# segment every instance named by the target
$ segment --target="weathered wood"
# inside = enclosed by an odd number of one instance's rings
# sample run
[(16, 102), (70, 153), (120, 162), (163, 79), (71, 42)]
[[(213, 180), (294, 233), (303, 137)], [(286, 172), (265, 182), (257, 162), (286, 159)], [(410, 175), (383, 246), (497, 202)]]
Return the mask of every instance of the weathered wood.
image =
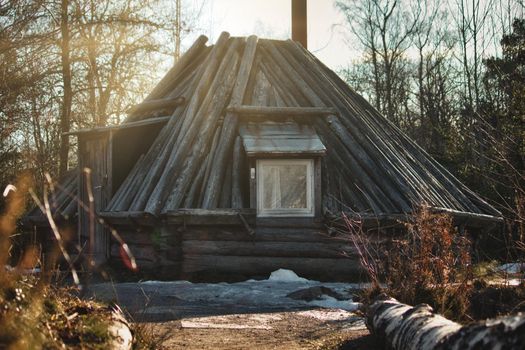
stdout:
[(132, 211), (142, 211), (159, 180), (165, 168), (171, 153), (171, 148), (173, 143), (180, 134), (183, 114), (185, 109), (180, 105), (173, 114), (174, 116), (162, 130), (153, 144), (145, 155), (143, 164), (134, 176), (133, 186), (129, 186), (131, 191), (126, 198), (126, 208)]
[(230, 208), (232, 207), (231, 203), (232, 181), (232, 168), (231, 164), (227, 164), (230, 165), (226, 167), (226, 171), (223, 178), (222, 182), (222, 186), (219, 204), (219, 208)]
[[(399, 180), (392, 183), (392, 179), (398, 179), (397, 174), (391, 174), (392, 176), (384, 176), (383, 174), (388, 174), (388, 170), (383, 167), (381, 162), (373, 161), (373, 159), (381, 159), (379, 154), (376, 152), (367, 152), (363, 150), (359, 143), (354, 140), (352, 135), (347, 131), (336, 116), (329, 116), (327, 120), (331, 130), (339, 137), (341, 141), (352, 153), (361, 164), (363, 168), (367, 170), (367, 172), (377, 183), (381, 183), (383, 189), (397, 206), (401, 208), (403, 211), (408, 212), (412, 209), (407, 200), (403, 196), (411, 193), (407, 185)], [(377, 169), (386, 170), (385, 172), (379, 173)]]
[[(340, 172), (344, 172), (345, 177), (352, 179), (352, 187), (357, 185), (362, 189), (361, 193), (365, 200), (368, 208), (372, 208), (375, 213), (384, 213), (387, 207), (384, 202), (388, 202), (385, 198), (386, 196), (378, 189), (376, 185), (370, 181), (368, 176), (359, 166), (347, 152), (343, 156), (352, 158), (344, 160), (339, 153), (346, 151), (345, 147), (342, 145), (338, 139), (333, 137), (332, 133), (326, 131), (327, 127), (324, 123), (318, 123), (316, 118), (316, 128), (321, 139), (328, 149), (327, 156), (335, 159)], [(290, 92), (299, 103), (319, 105), (324, 105), (324, 103), (314, 91), (304, 81), (287, 62), (277, 50), (270, 45), (263, 45), (262, 50), (264, 59), (270, 66), (275, 75), (275, 79), (274, 83), (278, 85), (283, 85), (283, 89)], [(284, 79), (281, 77), (287, 77), (290, 79)], [(321, 125), (324, 129), (318, 129)], [(351, 166), (352, 171), (348, 170)]]
[(174, 108), (185, 103), (185, 97), (178, 97), (173, 99), (167, 99), (147, 100), (139, 104), (134, 106), (129, 109), (128, 114), (141, 114), (148, 113), (154, 111), (165, 111), (169, 113), (173, 112)]
[(184, 204), (184, 208), (189, 208), (200, 207), (200, 203), (202, 202), (203, 193), (207, 178), (208, 178), (211, 165), (213, 161), (213, 149), (215, 149), (220, 133), (220, 128), (218, 127), (215, 132), (208, 153), (191, 186), (186, 196)]
[[(131, 229), (117, 229), (117, 233), (128, 246), (136, 246), (134, 245), (142, 246), (146, 245), (150, 246), (154, 244), (154, 238), (151, 231), (138, 231), (136, 228), (133, 232)], [(113, 238), (112, 244), (119, 244)]]
[(221, 88), (212, 92), (210, 98), (210, 109), (204, 114), (205, 119), (199, 131), (196, 140), (192, 140), (193, 144), (193, 152), (186, 160), (182, 168), (182, 172), (176, 178), (174, 186), (165, 203), (164, 210), (171, 210), (179, 207), (186, 188), (193, 178), (195, 171), (200, 167), (201, 162), (205, 155), (205, 150), (204, 145), (212, 139), (213, 135), (213, 129), (225, 106), (234, 83), (234, 79), (238, 64), (238, 55), (236, 55), (235, 45), (230, 45), (229, 50), (231, 56), (224, 60), (225, 65), (220, 67), (218, 71), (224, 70), (224, 79), (221, 79)]
[(169, 211), (165, 213), (165, 217), (167, 224), (203, 225), (209, 224), (210, 225), (242, 225), (243, 223), (237, 214), (242, 214), (249, 223), (253, 224), (255, 221), (255, 211), (250, 209), (214, 209), (210, 210), (204, 209), (180, 209), (173, 211)]
[(232, 105), (227, 108), (227, 111), (241, 115), (241, 117), (269, 117), (273, 116), (282, 117), (315, 117), (331, 115), (335, 115), (338, 113), (336, 109), (329, 107), (274, 107), (262, 106), (244, 105), (238, 106)]
[(255, 159), (251, 158), (250, 160), (249, 158), (249, 188), (250, 192), (249, 194), (250, 208), (255, 209), (257, 208), (257, 197), (256, 192), (257, 194), (256, 183), (256, 163)]
[(320, 221), (322, 216), (322, 174), (321, 157), (317, 157), (314, 161), (314, 201), (313, 206), (314, 204), (314, 216), (316, 221)]
[(152, 226), (158, 223), (158, 218), (154, 215), (150, 213), (146, 212), (138, 212), (125, 211), (121, 212), (99, 212), (99, 216), (105, 219), (105, 221), (114, 225), (137, 225)]
[(62, 135), (82, 135), (86, 137), (97, 137), (97, 134), (109, 133), (107, 132), (111, 131), (122, 130), (126, 129), (165, 123), (172, 117), (168, 116), (163, 116), (161, 117), (151, 118), (134, 122), (125, 123), (117, 125), (104, 127), (81, 129), (77, 130), (68, 132)]
[(129, 191), (126, 190), (133, 188), (131, 185), (135, 177), (134, 176), (139, 169), (145, 156), (142, 153), (139, 158), (124, 181), (121, 186), (124, 190), (117, 189), (116, 193), (113, 196), (108, 204), (105, 209), (109, 211), (115, 210), (119, 209), (118, 205), (120, 205), (120, 209), (127, 209), (128, 205), (123, 204), (124, 199)]
[[(396, 141), (387, 146), (380, 145), (383, 150), (391, 149), (387, 154), (396, 158), (395, 164), (410, 169), (411, 165), (407, 166), (405, 158), (397, 155), (403, 154), (410, 158), (416, 155), (415, 164), (421, 162), (416, 168), (432, 167), (435, 161), (410, 140), (390, 122), (380, 115), (360, 96), (353, 91), (334, 73), (308, 52), (293, 43), (288, 47), (297, 57), (310, 59), (308, 66), (314, 68), (311, 74), (321, 74), (319, 81), (327, 82), (329, 86), (327, 91), (332, 91), (334, 97), (339, 96), (336, 104), (349, 111), (344, 115), (348, 117), (342, 120), (348, 123), (349, 128), (361, 130), (353, 135), (357, 137), (363, 133), (363, 126), (367, 126), (369, 135), (375, 138), (371, 142), (385, 142)], [(419, 185), (422, 193), (426, 191), (425, 183), (433, 183), (432, 188), (439, 187), (442, 194), (446, 195), (448, 200), (456, 203), (456, 207), (464, 209), (470, 207), (470, 211), (476, 211), (463, 193), (458, 193), (456, 186), (442, 186), (440, 181), (449, 182), (453, 177), (444, 176), (438, 169), (434, 168), (434, 172), (422, 171), (414, 168), (413, 170), (400, 170), (401, 174), (408, 173), (413, 180), (418, 180), (413, 176), (432, 177)], [(358, 116), (361, 120), (357, 122), (350, 120)], [(451, 190), (454, 194), (447, 193)], [(432, 178), (437, 175), (437, 179)]]
[(359, 262), (353, 259), (345, 258), (338, 259), (318, 258), (269, 257), (227, 256), (203, 255), (184, 255), (183, 266), (183, 273), (188, 274), (199, 272), (220, 272), (234, 274), (259, 275), (268, 275), (272, 272), (280, 268), (290, 269), (301, 275), (317, 276), (317, 278), (343, 280), (347, 280), (362, 272)]
[[(109, 235), (107, 229), (96, 220), (96, 213), (104, 208), (108, 203), (110, 199), (112, 191), (111, 160), (112, 147), (110, 134), (105, 134), (100, 137), (83, 139), (79, 138), (79, 169), (82, 169), (78, 183), (78, 190), (80, 202), (78, 204), (77, 210), (79, 214), (78, 227), (80, 234), (80, 245), (87, 244), (93, 250), (89, 252), (97, 265), (105, 262), (109, 255)], [(93, 218), (90, 214), (82, 205), (89, 205), (89, 195), (90, 191), (93, 197)], [(84, 169), (90, 169), (85, 172)]]
[(433, 309), (428, 304), (421, 304), (413, 307), (399, 302), (392, 298), (385, 298), (377, 301), (369, 308), (367, 319), (367, 326), (371, 332), (382, 339), (385, 343), (385, 347), (389, 349), (426, 349), (430, 350), (445, 349), (451, 350), (460, 349), (521, 349), (525, 343), (525, 313), (497, 318), (463, 326), (434, 313)]
[(187, 51), (183, 54), (172, 68), (168, 72), (149, 94), (146, 99), (147, 100), (157, 99), (164, 95), (168, 90), (176, 81), (180, 74), (187, 66), (191, 64), (194, 59), (202, 52), (208, 39), (206, 36), (202, 35), (197, 38), (197, 39)]
[(330, 243), (349, 244), (350, 240), (349, 236), (330, 236), (326, 231), (321, 229), (294, 228), (254, 227), (255, 235), (248, 235), (243, 227), (235, 226), (230, 226), (222, 228), (215, 226), (198, 226), (196, 227), (188, 227), (183, 234), (183, 240), (218, 241), (235, 241), (242, 242), (246, 241), (253, 242), (295, 242)]
[[(317, 85), (311, 82), (310, 73), (304, 69), (302, 65), (298, 64), (293, 64), (288, 61), (291, 57), (285, 57), (282, 52), (278, 49), (277, 45), (265, 45), (264, 47), (268, 49), (268, 53), (276, 60), (281, 67), (286, 67), (285, 70), (290, 80), (296, 84), (296, 89), (301, 90), (313, 105), (325, 105), (327, 102), (326, 92), (322, 91)], [(362, 187), (373, 200), (373, 205), (384, 208), (381, 212), (395, 211), (399, 210), (391, 201), (382, 187), (382, 183), (377, 183), (370, 180), (370, 173), (363, 168), (350, 152), (346, 152), (345, 156), (350, 157), (348, 166), (352, 167), (353, 171), (357, 173), (353, 177), (354, 181), (359, 181)], [(335, 141), (331, 132), (326, 132), (323, 141), (330, 139)], [(343, 146), (341, 147), (332, 147), (333, 151), (340, 152), (347, 149)], [(314, 120), (317, 127), (326, 125), (322, 120)]]
[(292, 157), (297, 156), (313, 156), (324, 155), (327, 148), (323, 145), (314, 129), (307, 125), (297, 123), (297, 122), (282, 121), (279, 123), (271, 123), (267, 122), (259, 123), (241, 123), (239, 131), (242, 138), (244, 149), (248, 157), (255, 156), (263, 157), (262, 155), (288, 156)]
[(356, 250), (351, 242), (339, 243), (336, 241), (327, 243), (313, 242), (284, 242), (228, 241), (212, 241), (190, 240), (184, 240), (182, 243), (183, 254), (196, 255), (244, 256), (275, 257), (293, 257), (316, 258), (342, 258), (346, 256), (357, 258)]
[[(227, 113), (225, 117), (223, 130), (215, 155), (215, 161), (213, 169), (207, 185), (203, 202), (203, 208), (212, 208), (217, 207), (219, 201), (220, 189), (220, 185), (224, 176), (224, 165), (226, 157), (229, 154), (235, 140), (234, 136), (237, 130), (237, 117), (231, 113)], [(252, 68), (257, 46), (257, 37), (253, 36), (248, 38), (241, 61), (232, 95), (230, 99), (230, 103), (238, 104), (242, 103)]]
[(244, 173), (242, 170), (243, 161), (242, 146), (240, 136), (237, 136), (235, 141), (233, 154), (232, 165), (232, 208), (236, 209), (244, 207), (241, 186), (242, 188), (242, 181), (241, 177)]
[[(208, 91), (216, 89), (220, 82), (222, 84), (222, 75), (216, 75), (218, 69), (221, 65), (222, 56), (226, 52), (229, 35), (228, 33), (222, 33), (210, 53), (208, 58), (202, 66), (203, 72), (199, 79), (193, 95), (185, 109), (184, 118), (181, 122), (181, 128), (185, 133), (184, 137), (174, 140), (173, 148), (174, 152), (171, 153), (162, 170), (162, 174), (159, 178), (152, 192), (148, 193), (148, 198), (146, 206), (146, 211), (153, 213), (159, 213), (169, 193), (167, 189), (172, 187), (177, 177), (176, 175), (181, 167), (183, 161), (199, 130), (198, 125), (202, 122), (203, 114), (197, 118), (198, 109), (205, 110), (211, 101), (211, 94), (207, 94)], [(209, 96), (207, 104), (203, 99), (205, 95)], [(194, 127), (190, 127), (193, 123)]]

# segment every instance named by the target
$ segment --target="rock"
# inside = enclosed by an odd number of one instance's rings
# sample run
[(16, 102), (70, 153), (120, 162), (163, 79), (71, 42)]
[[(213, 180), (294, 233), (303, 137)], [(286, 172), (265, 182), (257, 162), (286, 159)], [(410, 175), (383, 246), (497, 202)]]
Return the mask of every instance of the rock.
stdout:
[(342, 300), (349, 300), (340, 294), (329, 288), (322, 286), (316, 286), (308, 288), (299, 290), (288, 294), (287, 297), (297, 300), (303, 300), (309, 302), (315, 300), (322, 300), (322, 295), (326, 295), (341, 301)]
[(108, 329), (111, 337), (110, 344), (111, 349), (116, 350), (131, 350), (133, 342), (133, 337), (130, 329), (129, 324), (125, 318), (120, 308), (114, 308), (111, 317), (111, 321)]

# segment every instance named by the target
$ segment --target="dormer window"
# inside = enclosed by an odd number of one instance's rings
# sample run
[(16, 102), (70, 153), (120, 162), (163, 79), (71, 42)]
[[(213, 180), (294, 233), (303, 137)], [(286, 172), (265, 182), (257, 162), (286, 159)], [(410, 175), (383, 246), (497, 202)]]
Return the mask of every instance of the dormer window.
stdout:
[(257, 180), (257, 213), (259, 217), (268, 216), (314, 216), (314, 159), (259, 159), (256, 164), (258, 177)]
[(314, 129), (307, 125), (302, 125), (295, 122), (266, 122), (241, 124), (240, 132), (246, 153), (250, 160), (250, 202), (252, 208), (257, 208), (257, 217), (319, 217), (321, 199), (320, 186), (321, 174), (320, 169), (321, 157), (325, 154), (326, 150)]

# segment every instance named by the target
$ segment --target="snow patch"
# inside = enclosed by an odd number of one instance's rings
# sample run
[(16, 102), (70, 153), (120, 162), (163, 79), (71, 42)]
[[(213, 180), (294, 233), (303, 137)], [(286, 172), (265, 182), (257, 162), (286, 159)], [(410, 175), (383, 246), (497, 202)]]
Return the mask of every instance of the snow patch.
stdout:
[(525, 272), (525, 263), (523, 262), (517, 262), (513, 263), (510, 263), (504, 264), (496, 268), (500, 271), (512, 274), (515, 274)]
[(269, 276), (268, 281), (279, 282), (310, 282), (308, 279), (304, 278), (298, 276), (294, 271), (286, 269), (278, 269), (278, 270), (271, 272), (270, 277)]
[(520, 284), (524, 281), (520, 279), (510, 279), (506, 281), (509, 286), (517, 286), (522, 285)]
[(317, 306), (325, 308), (339, 309), (349, 311), (354, 311), (358, 309), (361, 305), (360, 303), (349, 301), (351, 300), (338, 300), (332, 297), (325, 295), (323, 295), (321, 300), (314, 300), (307, 303), (310, 305)]

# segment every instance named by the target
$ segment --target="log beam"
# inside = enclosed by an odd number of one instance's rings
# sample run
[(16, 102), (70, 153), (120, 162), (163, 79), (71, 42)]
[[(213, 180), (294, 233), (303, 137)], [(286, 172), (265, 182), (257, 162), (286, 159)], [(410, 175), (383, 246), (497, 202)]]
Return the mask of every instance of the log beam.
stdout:
[(145, 101), (130, 108), (128, 114), (132, 115), (136, 115), (144, 113), (148, 113), (153, 111), (166, 110), (171, 113), (176, 107), (185, 103), (185, 97), (178, 97), (173, 99), (160, 99)]
[(242, 117), (273, 117), (277, 116), (286, 117), (309, 117), (333, 115), (337, 115), (337, 110), (329, 107), (274, 107), (260, 106), (241, 105), (237, 106), (229, 106), (227, 109), (228, 112), (236, 113)]

